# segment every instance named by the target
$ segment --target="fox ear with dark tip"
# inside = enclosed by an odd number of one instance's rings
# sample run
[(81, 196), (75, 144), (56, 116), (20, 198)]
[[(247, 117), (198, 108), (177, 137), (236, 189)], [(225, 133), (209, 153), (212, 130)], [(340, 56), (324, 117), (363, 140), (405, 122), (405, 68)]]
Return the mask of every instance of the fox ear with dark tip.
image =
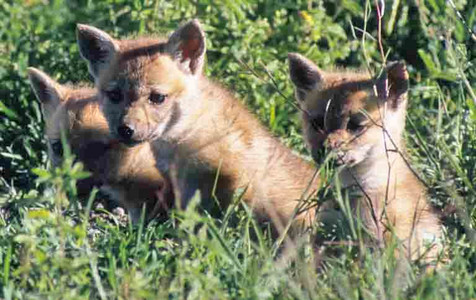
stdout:
[(61, 89), (61, 85), (60, 85), (46, 74), (43, 72), (35, 68), (28, 68), (28, 75), (30, 83), (36, 97), (40, 101), (43, 113), (45, 119), (49, 119), (53, 114), (62, 101)]
[(401, 61), (394, 61), (387, 64), (383, 73), (380, 77), (377, 84), (377, 89), (380, 96), (384, 98), (390, 103), (392, 108), (398, 108), (400, 104), (406, 100), (406, 95), (408, 91), (409, 87), (409, 75), (405, 63)]
[(290, 78), (295, 86), (296, 91), (296, 95), (299, 101), (303, 101), (308, 93), (313, 90), (319, 88), (323, 80), (322, 73), (319, 69), (313, 62), (301, 55), (296, 53), (288, 53), (289, 67)]
[(77, 24), (77, 40), (81, 56), (87, 61), (90, 74), (96, 79), (98, 78), (101, 69), (108, 66), (117, 51), (120, 48), (115, 40), (105, 32), (91, 26), (81, 24)]
[(202, 72), (205, 58), (206, 48), (206, 43), (205, 34), (201, 27), (201, 25), (198, 20), (194, 19), (179, 27), (176, 31), (171, 34), (167, 43), (167, 49), (174, 59), (179, 62), (180, 66), (187, 72), (193, 75), (200, 75)]

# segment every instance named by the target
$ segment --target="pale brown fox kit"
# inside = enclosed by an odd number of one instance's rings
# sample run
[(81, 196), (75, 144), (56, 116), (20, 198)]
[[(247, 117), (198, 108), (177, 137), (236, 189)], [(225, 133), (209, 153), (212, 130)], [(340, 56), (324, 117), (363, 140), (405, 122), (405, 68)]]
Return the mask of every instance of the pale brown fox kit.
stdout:
[(41, 104), (43, 114), (46, 124), (45, 128), (48, 141), (48, 150), (53, 166), (57, 166), (61, 161), (63, 154), (61, 139), (61, 134), (63, 130), (72, 152), (92, 175), (89, 179), (78, 183), (79, 193), (85, 194), (90, 192), (92, 186), (97, 185), (127, 209), (134, 223), (140, 218), (142, 206), (146, 205), (146, 218), (155, 217), (159, 212), (164, 213), (165, 205), (171, 202), (170, 188), (164, 178), (155, 166), (155, 160), (149, 143), (143, 143), (131, 148), (118, 143), (109, 133), (109, 128), (97, 102), (97, 93), (95, 89), (84, 87), (72, 87), (61, 85), (40, 70), (33, 68), (29, 68), (28, 72), (31, 85)]
[[(247, 109), (228, 92), (202, 75), (205, 53), (205, 36), (198, 21), (193, 20), (180, 27), (167, 39), (157, 39), (115, 40), (106, 33), (90, 26), (78, 25), (77, 30), (78, 42), (81, 54), (89, 63), (89, 69), (95, 80), (101, 104), (113, 135), (130, 145), (152, 140), (158, 168), (166, 174), (176, 173), (177, 187), (181, 205), (186, 205), (193, 195), (199, 190), (206, 206), (214, 198), (213, 190), (222, 207), (228, 204), (234, 191), (239, 188), (246, 188), (243, 199), (260, 216), (283, 225), (291, 219), (300, 199), (307, 199), (317, 188), (317, 180), (313, 182), (314, 168), (275, 139)], [(315, 214), (311, 210), (298, 213), (297, 219), (308, 224)]]
[(337, 163), (343, 166), (340, 176), (343, 187), (357, 189), (361, 196), (354, 204), (355, 208), (360, 205), (361, 217), (365, 224), (379, 240), (389, 239), (392, 231), (403, 242), (407, 257), (416, 258), (423, 254), (427, 258), (433, 258), (440, 249), (442, 230), (438, 215), (427, 199), (426, 189), (407, 164), (402, 155), (405, 151), (402, 134), (404, 129), (407, 103), (408, 75), (405, 65), (399, 62), (388, 64), (380, 77), (374, 79), (362, 72), (323, 72), (313, 62), (298, 54), (289, 53), (290, 76), (295, 86), (296, 96), (303, 110), (302, 118), (305, 138), (316, 161), (321, 148), (325, 147), (337, 154)]

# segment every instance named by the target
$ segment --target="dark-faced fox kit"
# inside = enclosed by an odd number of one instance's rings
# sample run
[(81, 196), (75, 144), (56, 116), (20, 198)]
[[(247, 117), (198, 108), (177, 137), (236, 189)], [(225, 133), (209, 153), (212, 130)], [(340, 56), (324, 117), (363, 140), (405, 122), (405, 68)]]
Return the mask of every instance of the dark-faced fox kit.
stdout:
[(442, 229), (438, 215), (427, 199), (426, 189), (409, 167), (401, 153), (405, 153), (403, 135), (406, 114), (408, 83), (408, 75), (405, 65), (400, 62), (388, 64), (380, 77), (374, 78), (365, 73), (348, 71), (334, 72), (323, 72), (313, 62), (298, 54), (289, 54), (290, 76), (295, 86), (296, 96), (304, 112), (302, 116), (304, 136), (311, 151), (316, 160), (321, 148), (326, 147), (337, 155), (337, 163), (343, 166), (340, 177), (343, 187), (357, 191), (361, 196), (353, 201), (354, 209), (360, 206), (361, 217), (365, 224), (379, 240), (388, 239), (394, 233), (403, 243), (407, 257), (416, 258), (424, 255), (427, 259), (434, 258), (441, 246)]
[[(300, 199), (306, 199), (316, 191), (317, 179), (312, 182), (314, 175), (314, 168), (283, 145), (269, 133), (249, 111), (227, 91), (203, 76), (202, 72), (206, 50), (204, 33), (198, 21), (193, 20), (180, 27), (167, 39), (140, 38), (133, 40), (116, 40), (97, 28), (79, 24), (77, 28), (78, 43), (82, 57), (86, 59), (99, 91), (99, 100), (113, 136), (129, 146), (151, 141), (159, 169), (176, 180), (176, 196), (181, 199), (180, 205), (186, 205), (196, 192), (200, 191), (203, 202), (208, 202), (216, 196), (222, 206), (228, 205), (236, 188), (244, 188), (244, 200), (260, 216), (284, 224), (291, 219)], [(313, 217), (314, 211), (297, 212), (297, 219), (308, 224)]]
[(57, 166), (61, 161), (63, 154), (60, 132), (64, 132), (72, 152), (84, 165), (86, 169), (92, 173), (91, 177), (78, 184), (79, 193), (89, 193), (94, 184), (99, 187), (128, 210), (133, 222), (139, 219), (142, 207), (145, 203), (148, 218), (153, 217), (162, 211), (167, 202), (171, 202), (170, 188), (164, 178), (155, 166), (155, 159), (149, 143), (144, 143), (131, 148), (125, 146), (119, 143), (110, 135), (108, 125), (97, 103), (97, 93), (95, 89), (84, 87), (73, 87), (61, 85), (39, 70), (34, 68), (29, 68), (28, 72), (31, 85), (37, 97), (40, 101), (46, 125), (45, 128), (48, 141), (48, 150), (53, 166)]

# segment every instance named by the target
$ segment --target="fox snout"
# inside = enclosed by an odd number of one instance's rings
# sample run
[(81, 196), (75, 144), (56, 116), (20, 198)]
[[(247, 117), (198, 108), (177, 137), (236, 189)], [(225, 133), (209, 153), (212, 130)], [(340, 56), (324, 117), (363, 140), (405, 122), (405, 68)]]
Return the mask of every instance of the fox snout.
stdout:
[(128, 141), (131, 140), (134, 134), (134, 130), (132, 126), (128, 125), (120, 125), (119, 127), (118, 125), (117, 132), (118, 136), (124, 141)]
[(118, 123), (112, 128), (112, 132), (113, 136), (117, 137), (120, 142), (129, 146), (133, 146), (143, 142), (150, 139), (152, 131), (150, 131), (151, 126), (147, 123), (134, 120), (127, 120), (130, 118), (123, 118), (125, 119)]
[(343, 145), (348, 141), (350, 137), (346, 130), (340, 129), (335, 131), (328, 135), (328, 136), (324, 143), (326, 147), (327, 148), (331, 150), (336, 150), (342, 148)]
[(118, 138), (120, 142), (128, 146), (133, 146), (138, 144), (144, 141), (144, 137), (139, 134), (140, 130), (137, 129), (135, 125), (127, 123), (122, 123), (115, 128), (114, 133)]

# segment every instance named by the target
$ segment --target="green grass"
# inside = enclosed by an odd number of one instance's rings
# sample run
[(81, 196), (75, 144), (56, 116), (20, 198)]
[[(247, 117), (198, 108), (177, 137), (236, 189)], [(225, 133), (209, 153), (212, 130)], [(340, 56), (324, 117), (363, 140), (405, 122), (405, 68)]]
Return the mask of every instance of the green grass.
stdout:
[[(95, 25), (117, 37), (150, 33), (168, 33), (186, 20), (197, 16), (204, 25), (207, 36), (207, 74), (233, 90), (273, 132), (289, 146), (307, 155), (300, 132), (299, 117), (292, 103), (292, 87), (287, 75), (287, 52), (301, 52), (323, 68), (350, 66), (378, 71), (382, 60), (376, 41), (378, 24), (374, 1), (264, 1), (246, 0), (224, 1), (89, 1), (83, 0), (67, 1), (11, 0), (0, 3), (0, 299), (51, 299), (139, 299), (143, 298), (170, 299), (459, 299), (476, 298), (476, 108), (474, 93), (476, 86), (476, 42), (467, 29), (476, 27), (476, 4), (471, 1), (387, 1), (382, 24), (383, 45), (391, 60), (402, 59), (408, 63), (411, 79), (410, 101), (406, 137), (412, 164), (430, 188), (432, 202), (443, 211), (449, 259), (436, 273), (426, 273), (418, 264), (395, 260), (392, 245), (383, 251), (372, 251), (365, 247), (342, 247), (336, 256), (321, 256), (305, 238), (298, 242), (295, 253), (276, 252), (276, 243), (241, 204), (231, 207), (222, 219), (214, 219), (199, 209), (199, 198), (184, 211), (174, 212), (169, 222), (135, 226), (122, 222), (107, 212), (91, 209), (95, 193), (88, 199), (78, 199), (73, 183), (85, 174), (67, 158), (60, 169), (49, 170), (39, 106), (28, 86), (26, 71), (27, 66), (38, 67), (62, 82), (90, 81), (85, 63), (80, 59), (75, 40), (75, 23)], [(336, 197), (339, 191), (325, 190), (326, 197)], [(466, 22), (466, 26), (457, 15), (452, 3)], [(321, 261), (322, 267), (316, 270), (314, 260)]]

